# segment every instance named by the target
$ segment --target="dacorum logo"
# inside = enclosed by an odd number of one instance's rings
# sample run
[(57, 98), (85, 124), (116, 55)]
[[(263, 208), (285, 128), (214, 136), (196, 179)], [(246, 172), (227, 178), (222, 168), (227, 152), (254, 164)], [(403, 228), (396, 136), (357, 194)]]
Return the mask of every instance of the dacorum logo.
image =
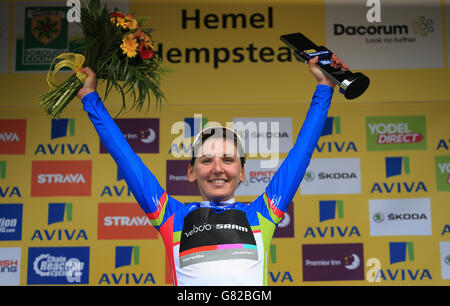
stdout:
[(366, 25), (351, 25), (339, 24), (337, 23), (333, 25), (333, 34), (337, 36), (353, 36), (365, 38), (366, 43), (372, 43), (415, 42), (417, 36), (426, 37), (431, 35), (434, 31), (434, 23), (433, 19), (423, 16), (419, 16), (411, 21), (403, 24), (388, 24)]

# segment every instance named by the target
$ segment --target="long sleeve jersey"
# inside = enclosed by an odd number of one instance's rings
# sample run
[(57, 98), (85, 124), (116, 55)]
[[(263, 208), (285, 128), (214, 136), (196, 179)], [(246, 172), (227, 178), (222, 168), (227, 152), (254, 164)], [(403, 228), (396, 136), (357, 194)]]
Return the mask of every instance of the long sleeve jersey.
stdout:
[(81, 101), (101, 140), (117, 164), (135, 198), (153, 225), (161, 234), (170, 264), (174, 285), (267, 285), (268, 272), (267, 268), (269, 251), (272, 238), (277, 225), (282, 219), (301, 182), (323, 128), (330, 105), (333, 89), (325, 85), (317, 85), (309, 110), (295, 143), (288, 155), (262, 194), (249, 204), (237, 202), (233, 199), (225, 202), (205, 201), (189, 203), (183, 203), (168, 195), (151, 172), (129, 145), (123, 134), (110, 115), (96, 92), (86, 95)]

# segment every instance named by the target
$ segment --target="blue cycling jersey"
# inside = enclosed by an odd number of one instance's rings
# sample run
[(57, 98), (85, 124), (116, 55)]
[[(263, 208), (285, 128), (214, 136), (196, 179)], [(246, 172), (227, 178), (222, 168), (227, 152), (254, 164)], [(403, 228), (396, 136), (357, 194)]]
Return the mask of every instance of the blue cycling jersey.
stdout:
[(188, 203), (184, 204), (168, 195), (151, 172), (144, 164), (138, 155), (131, 149), (122, 133), (106, 109), (97, 93), (90, 93), (83, 98), (84, 109), (88, 114), (103, 143), (117, 164), (135, 198), (154, 226), (162, 236), (169, 261), (174, 285), (267, 285), (267, 272), (268, 254), (273, 234), (292, 200), (302, 180), (309, 163), (316, 144), (321, 134), (327, 115), (333, 91), (331, 87), (324, 85), (317, 85), (310, 107), (294, 146), (266, 188), (264, 193), (249, 204), (237, 202), (233, 199), (223, 202), (207, 201)]

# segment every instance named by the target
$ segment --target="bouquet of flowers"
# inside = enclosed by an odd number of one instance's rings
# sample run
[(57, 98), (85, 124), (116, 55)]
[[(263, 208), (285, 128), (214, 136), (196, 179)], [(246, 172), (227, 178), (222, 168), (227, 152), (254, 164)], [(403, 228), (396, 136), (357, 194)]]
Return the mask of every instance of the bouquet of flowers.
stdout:
[[(86, 75), (80, 71), (83, 66), (89, 66), (96, 74), (98, 79), (106, 82), (106, 87), (103, 99), (104, 101), (114, 87), (122, 96), (122, 107), (119, 113), (128, 106), (125, 101), (126, 94), (132, 98), (131, 107), (140, 110), (147, 104), (147, 110), (150, 105), (151, 92), (155, 98), (158, 105), (164, 99), (164, 95), (160, 88), (160, 75), (169, 70), (162, 67), (160, 59), (156, 56), (150, 34), (152, 30), (143, 28), (144, 18), (137, 18), (129, 13), (125, 14), (116, 9), (112, 12), (108, 11), (106, 5), (102, 8), (99, 0), (91, 0), (87, 6), (81, 9), (81, 26), (84, 36), (79, 54), (71, 53), (64, 53), (56, 57), (51, 66), (46, 80), (53, 89), (41, 95), (42, 100), (41, 104), (49, 115), (58, 118), (63, 110), (73, 99), (83, 85)], [(63, 67), (70, 67), (75, 73), (58, 86), (54, 78), (55, 73)]]

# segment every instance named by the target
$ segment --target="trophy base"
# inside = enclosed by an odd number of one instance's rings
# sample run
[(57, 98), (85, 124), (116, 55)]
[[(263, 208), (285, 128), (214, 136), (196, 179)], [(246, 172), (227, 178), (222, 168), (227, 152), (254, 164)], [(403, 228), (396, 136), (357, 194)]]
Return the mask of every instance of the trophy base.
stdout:
[(361, 73), (357, 72), (358, 73), (354, 73), (351, 77), (347, 79), (342, 82), (340, 88), (340, 92), (344, 94), (345, 98), (350, 99), (354, 99), (358, 97), (363, 94), (368, 87), (370, 83), (370, 79), (368, 77)]

